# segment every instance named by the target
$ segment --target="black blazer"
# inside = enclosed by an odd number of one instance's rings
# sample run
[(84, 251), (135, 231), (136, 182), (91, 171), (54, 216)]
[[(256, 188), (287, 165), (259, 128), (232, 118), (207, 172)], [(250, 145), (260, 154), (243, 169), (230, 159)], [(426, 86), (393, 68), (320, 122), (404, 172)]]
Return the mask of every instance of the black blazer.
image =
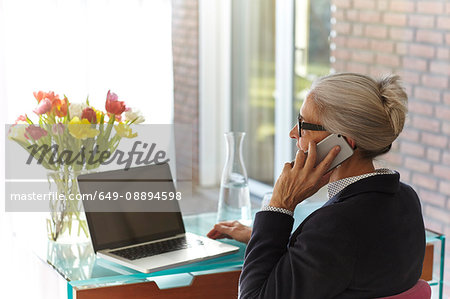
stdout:
[(284, 213), (261, 211), (256, 214), (252, 235), (245, 254), (245, 260), (240, 280), (240, 298), (296, 298), (300, 299), (329, 298), (373, 298), (393, 295), (407, 290), (417, 282), (421, 274), (425, 248), (425, 234), (419, 199), (415, 191), (409, 186), (400, 182), (397, 174), (377, 175), (363, 179), (348, 186), (323, 206), (305, 219), (290, 237), (294, 219)]

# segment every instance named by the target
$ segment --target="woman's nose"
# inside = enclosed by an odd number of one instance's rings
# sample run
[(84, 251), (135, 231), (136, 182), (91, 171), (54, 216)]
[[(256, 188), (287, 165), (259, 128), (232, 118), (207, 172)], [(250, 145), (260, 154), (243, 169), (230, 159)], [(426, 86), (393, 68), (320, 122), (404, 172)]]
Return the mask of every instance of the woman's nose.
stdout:
[(297, 130), (297, 125), (295, 125), (291, 130), (289, 134), (289, 137), (293, 139), (299, 139), (298, 128)]

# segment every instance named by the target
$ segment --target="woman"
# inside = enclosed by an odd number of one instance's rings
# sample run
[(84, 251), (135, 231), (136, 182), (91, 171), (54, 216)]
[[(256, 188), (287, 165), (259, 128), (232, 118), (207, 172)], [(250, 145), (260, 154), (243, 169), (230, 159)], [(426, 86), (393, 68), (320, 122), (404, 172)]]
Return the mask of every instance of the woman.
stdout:
[[(240, 281), (240, 298), (373, 298), (394, 295), (413, 287), (420, 277), (425, 247), (425, 234), (419, 198), (412, 188), (399, 181), (399, 173), (388, 169), (375, 169), (373, 159), (389, 151), (392, 143), (403, 129), (407, 107), (407, 96), (399, 82), (399, 77), (394, 75), (387, 76), (377, 81), (367, 76), (350, 73), (341, 73), (319, 78), (313, 85), (301, 108), (298, 123), (288, 135), (297, 141), (298, 150), (294, 163), (286, 163), (282, 172), (275, 185), (270, 203), (255, 215), (253, 230), (236, 222), (218, 223), (207, 236), (215, 239), (229, 237), (248, 243)], [(327, 173), (327, 169), (339, 151), (339, 147), (335, 147), (320, 164), (315, 168), (316, 144), (332, 133), (342, 134), (355, 153), (337, 168)], [(291, 236), (293, 212), (298, 204), (316, 192), (328, 182), (328, 200), (325, 205), (307, 217)]]

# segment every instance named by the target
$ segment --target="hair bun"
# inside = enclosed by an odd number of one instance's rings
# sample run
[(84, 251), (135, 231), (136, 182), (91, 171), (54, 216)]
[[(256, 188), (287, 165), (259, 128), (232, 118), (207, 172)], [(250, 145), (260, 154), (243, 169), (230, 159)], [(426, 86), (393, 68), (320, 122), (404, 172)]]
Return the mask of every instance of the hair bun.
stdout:
[(405, 115), (407, 112), (407, 95), (404, 89), (401, 84), (399, 75), (386, 75), (381, 78), (377, 81), (380, 95), (380, 99), (382, 102), (386, 113), (390, 122), (394, 135), (397, 136), (401, 133), (405, 122)]

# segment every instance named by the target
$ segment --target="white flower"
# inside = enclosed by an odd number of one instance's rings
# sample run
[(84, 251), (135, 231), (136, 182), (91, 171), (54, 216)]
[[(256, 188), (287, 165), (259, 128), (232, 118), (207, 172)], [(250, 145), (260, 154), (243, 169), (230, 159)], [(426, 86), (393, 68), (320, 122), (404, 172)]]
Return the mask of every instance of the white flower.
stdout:
[(71, 120), (72, 119), (75, 117), (77, 117), (81, 119), (82, 111), (89, 106), (84, 103), (79, 104), (75, 103), (70, 103), (68, 108), (70, 116)]
[(132, 123), (134, 124), (138, 124), (141, 123), (145, 121), (145, 119), (142, 114), (139, 110), (134, 110), (130, 108), (129, 109), (125, 111), (125, 121), (131, 121), (136, 120)]
[(29, 125), (20, 124), (16, 124), (11, 126), (9, 131), (8, 138), (12, 140), (17, 140), (23, 142), (28, 143), (28, 141), (25, 136), (25, 128)]

